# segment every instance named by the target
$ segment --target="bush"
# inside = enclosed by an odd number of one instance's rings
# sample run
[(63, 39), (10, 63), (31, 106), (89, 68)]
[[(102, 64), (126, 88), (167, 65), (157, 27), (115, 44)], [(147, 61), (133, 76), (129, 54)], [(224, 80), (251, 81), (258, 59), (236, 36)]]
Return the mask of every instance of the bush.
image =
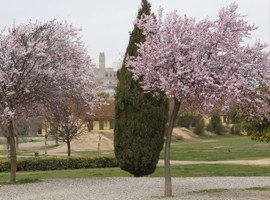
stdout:
[(241, 128), (239, 124), (234, 124), (236, 125), (232, 125), (232, 127), (230, 129), (230, 134), (235, 135), (240, 135), (241, 133)]
[(223, 133), (222, 132), (224, 131), (224, 126), (222, 124), (219, 113), (216, 111), (215, 111), (212, 116), (210, 122), (207, 127), (207, 130), (215, 133), (219, 135)]
[(190, 128), (191, 124), (192, 126), (193, 121), (193, 117), (192, 115), (188, 113), (184, 113), (184, 115), (179, 115), (177, 116), (177, 120), (176, 125), (181, 127)]
[[(54, 170), (71, 169), (92, 168), (105, 168), (116, 167), (118, 166), (117, 162), (115, 158), (80, 158), (73, 157), (69, 158), (46, 158), (30, 159), (18, 160), (17, 163), (17, 171), (39, 171)], [(7, 162), (0, 162), (0, 172), (7, 171), (9, 171), (10, 167), (10, 163), (6, 161)]]
[(200, 135), (202, 135), (204, 132), (204, 128), (205, 126), (203, 118), (200, 116), (198, 116), (195, 122), (195, 129), (194, 130), (195, 134)]
[(202, 121), (202, 116), (200, 115), (196, 115), (189, 113), (185, 113), (182, 115), (178, 115), (176, 121), (176, 126), (184, 127), (190, 129), (188, 128), (195, 127), (199, 123), (201, 126), (202, 124), (202, 122), (204, 127), (204, 122), (200, 121), (201, 119)]

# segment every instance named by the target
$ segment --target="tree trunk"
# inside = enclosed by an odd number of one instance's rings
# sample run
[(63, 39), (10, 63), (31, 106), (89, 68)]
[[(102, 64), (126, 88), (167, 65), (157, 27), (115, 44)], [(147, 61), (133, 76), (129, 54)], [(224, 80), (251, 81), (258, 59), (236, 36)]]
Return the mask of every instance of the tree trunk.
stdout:
[(7, 138), (6, 151), (7, 151), (6, 154), (7, 152), (6, 157), (7, 155), (7, 161), (11, 160), (10, 159), (10, 146), (9, 135)]
[(172, 196), (172, 183), (171, 179), (170, 162), (170, 149), (172, 134), (173, 129), (176, 118), (181, 104), (175, 97), (174, 100), (174, 108), (169, 122), (169, 126), (166, 134), (165, 153), (164, 165), (165, 169), (164, 175), (165, 177), (165, 196)]
[(13, 122), (10, 120), (8, 123), (9, 142), (10, 146), (10, 158), (11, 168), (10, 181), (11, 183), (15, 183), (16, 181), (16, 169), (17, 165), (16, 158), (16, 148), (15, 135), (14, 131)]
[(68, 156), (71, 156), (71, 148), (70, 141), (67, 142)]
[(98, 157), (100, 157), (101, 151), (101, 140), (102, 136), (103, 135), (99, 134), (98, 148)]
[(18, 154), (19, 148), (19, 136), (16, 134), (15, 138), (16, 136), (16, 151)]
[(47, 155), (47, 139), (48, 137), (46, 132), (45, 139), (45, 155)]
[(100, 157), (100, 142), (98, 142), (98, 157)]
[(59, 142), (58, 144), (58, 133), (56, 133), (55, 141), (55, 145), (58, 146)]

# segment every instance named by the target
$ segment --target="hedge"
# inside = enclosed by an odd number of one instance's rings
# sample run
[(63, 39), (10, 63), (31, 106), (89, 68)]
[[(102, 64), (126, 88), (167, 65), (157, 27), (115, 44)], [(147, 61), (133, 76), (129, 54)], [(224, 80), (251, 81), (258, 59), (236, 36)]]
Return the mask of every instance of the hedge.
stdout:
[[(115, 158), (108, 158), (104, 157), (100, 158), (87, 158), (77, 157), (74, 157), (70, 158), (38, 158), (30, 159), (18, 160), (17, 163), (17, 171), (40, 171), (53, 170), (72, 169), (93, 168), (107, 168), (116, 167), (118, 166), (117, 162)], [(10, 163), (6, 161), (5, 162), (1, 161), (0, 162), (0, 172), (9, 171), (10, 169)]]

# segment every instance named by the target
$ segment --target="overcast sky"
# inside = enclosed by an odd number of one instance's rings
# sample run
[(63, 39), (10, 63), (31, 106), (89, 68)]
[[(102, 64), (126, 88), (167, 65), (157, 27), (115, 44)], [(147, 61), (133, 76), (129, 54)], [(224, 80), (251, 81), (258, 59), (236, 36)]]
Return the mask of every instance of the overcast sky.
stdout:
[[(114, 67), (121, 57), (125, 52), (129, 38), (129, 33), (133, 28), (133, 22), (136, 17), (141, 0), (52, 0), (1, 0), (0, 13), (0, 29), (12, 26), (14, 20), (15, 24), (26, 23), (30, 20), (34, 21), (39, 20), (43, 21), (56, 18), (60, 21), (67, 21), (77, 27), (81, 27), (83, 39), (88, 47), (89, 53), (94, 62), (98, 63), (98, 58), (99, 52), (105, 52), (106, 62), (106, 67)], [(164, 8), (165, 14), (174, 10), (178, 10), (179, 14), (183, 14), (200, 19), (207, 17), (214, 20), (220, 8), (230, 4), (233, 0), (149, 0), (152, 6), (152, 12), (156, 13), (160, 5)], [(252, 36), (254, 42), (256, 38), (269, 43), (269, 7), (269, 0), (234, 0), (239, 6), (239, 12), (246, 15), (249, 22), (259, 27)]]

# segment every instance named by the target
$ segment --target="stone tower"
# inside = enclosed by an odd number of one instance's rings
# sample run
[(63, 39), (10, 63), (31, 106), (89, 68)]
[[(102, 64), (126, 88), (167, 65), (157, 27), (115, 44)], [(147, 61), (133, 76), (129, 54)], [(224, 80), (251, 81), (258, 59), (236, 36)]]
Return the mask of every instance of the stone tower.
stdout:
[(101, 69), (105, 69), (105, 56), (104, 52), (101, 52), (99, 55), (99, 68)]

